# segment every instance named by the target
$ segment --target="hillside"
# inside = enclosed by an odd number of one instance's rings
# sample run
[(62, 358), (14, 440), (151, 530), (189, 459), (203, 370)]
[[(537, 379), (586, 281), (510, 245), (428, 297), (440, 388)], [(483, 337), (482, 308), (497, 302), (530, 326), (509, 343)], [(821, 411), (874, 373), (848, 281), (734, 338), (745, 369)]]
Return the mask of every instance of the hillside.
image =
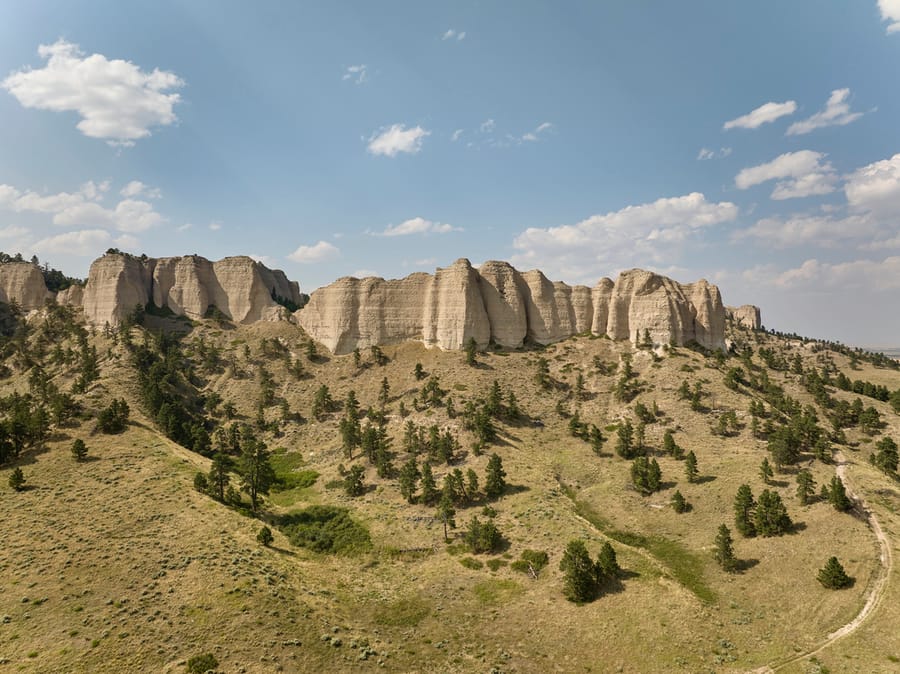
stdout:
[[(869, 457), (883, 438), (900, 439), (900, 419), (890, 402), (852, 391), (900, 390), (900, 372), (844, 349), (752, 331), (729, 322), (730, 356), (681, 347), (646, 348), (582, 334), (544, 347), (478, 352), (471, 366), (463, 353), (405, 343), (338, 357), (311, 343), (302, 329), (286, 321), (235, 325), (227, 321), (175, 319), (147, 314), (113, 331), (84, 327), (78, 313), (60, 307), (40, 311), (4, 340), (3, 414), (11, 424), (18, 394), (47, 399), (51, 432), (2, 465), (0, 572), (9, 580), (0, 591), (0, 661), (20, 671), (183, 671), (190, 657), (212, 652), (222, 672), (317, 671), (719, 671), (804, 671), (895, 672), (900, 654), (900, 573), (890, 559), (900, 538), (900, 488), (896, 478), (870, 465)], [(457, 440), (450, 463), (431, 457), (438, 490), (454, 468), (478, 476), (477, 494), (459, 500), (448, 543), (434, 504), (411, 503), (400, 494), (397, 474), (409, 458), (404, 439), (408, 422)], [(284, 488), (270, 492), (253, 518), (247, 493), (229, 507), (194, 489), (195, 474), (208, 472), (214, 449), (229, 450), (242, 423), (267, 445)], [(609, 541), (623, 570), (586, 604), (565, 599), (562, 554), (572, 539), (583, 540), (592, 557)], [(733, 504), (739, 485), (747, 483), (757, 498), (767, 488), (782, 498), (794, 526), (782, 536), (744, 538), (735, 530)], [(827, 452), (806, 447), (765, 485), (758, 469), (772, 438), (808, 405), (815, 411), (817, 434), (832, 441)], [(884, 554), (860, 506), (845, 514), (819, 498), (804, 506), (797, 499), (796, 474), (808, 467), (817, 493), (839, 470), (891, 541)], [(341, 425), (350, 391), (360, 403), (362, 426), (378, 427), (384, 382), (384, 428), (390, 441), (373, 464), (355, 447), (352, 460), (343, 452)], [(628, 419), (635, 429), (646, 418), (643, 451), (661, 466), (661, 489), (644, 496), (633, 485), (630, 460), (616, 453), (618, 429)], [(348, 508), (335, 552), (315, 552), (332, 541), (321, 531), (302, 548), (284, 532), (309, 505)], [(463, 533), (473, 517), (494, 522), (504, 540), (492, 555), (465, 550)], [(115, 399), (125, 399), (130, 410), (127, 428), (117, 435), (96, 431), (98, 415)], [(713, 559), (716, 530), (724, 522), (731, 529), (739, 570), (728, 574)], [(817, 571), (834, 555), (856, 583), (843, 591), (828, 590), (815, 580)], [(484, 440), (466, 426), (489, 401), (496, 380), (502, 402), (490, 421), (497, 438)], [(497, 499), (484, 495), (486, 469), (493, 454), (501, 458), (508, 485)], [(688, 482), (684, 463), (663, 451), (666, 428), (680, 447), (695, 454), (699, 477)], [(147, 400), (147, 381), (157, 374), (186, 417)], [(869, 426), (855, 417), (836, 427), (828, 419), (858, 399), (877, 413)], [(550, 562), (535, 577), (512, 568), (525, 550), (546, 551)], [(80, 412), (56, 422), (53, 401), (71, 388)], [(342, 470), (364, 466), (364, 494), (345, 494)], [(819, 650), (833, 632), (854, 620), (871, 597), (873, 609), (852, 632)], [(325, 385), (335, 405), (314, 417), (315, 398)], [(17, 492), (5, 486), (14, 467), (23, 469), (27, 489)], [(88, 460), (77, 462), (69, 451), (76, 437), (88, 445)], [(264, 521), (275, 531), (271, 548), (255, 541)], [(676, 489), (693, 506), (679, 515), (670, 505)], [(598, 453), (591, 447), (590, 424), (604, 436)], [(750, 405), (761, 406), (754, 438)], [(542, 358), (548, 367), (543, 385), (536, 379)], [(850, 392), (835, 384), (841, 372), (850, 380)], [(422, 447), (415, 459), (421, 469), (429, 450)], [(160, 350), (150, 334), (168, 334)], [(521, 414), (509, 413), (511, 391)]]

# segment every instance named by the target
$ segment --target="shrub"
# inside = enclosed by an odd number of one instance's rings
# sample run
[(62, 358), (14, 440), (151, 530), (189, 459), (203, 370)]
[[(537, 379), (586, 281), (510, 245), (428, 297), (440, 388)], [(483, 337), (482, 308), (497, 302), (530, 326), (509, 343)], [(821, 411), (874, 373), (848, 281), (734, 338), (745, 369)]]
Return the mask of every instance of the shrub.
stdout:
[(257, 541), (262, 545), (266, 547), (270, 546), (274, 539), (271, 529), (267, 526), (263, 526), (259, 531), (257, 535)]
[(186, 671), (190, 674), (203, 674), (218, 667), (218, 661), (212, 653), (206, 653), (191, 657), (187, 662), (187, 667)]
[(79, 438), (74, 441), (71, 447), (71, 452), (73, 456), (77, 461), (81, 461), (85, 459), (87, 455), (87, 448), (83, 440)]
[(346, 509), (332, 506), (315, 505), (281, 517), (279, 523), (280, 527), (288, 537), (292, 544), (318, 552), (348, 554), (365, 550), (371, 547), (371, 541), (367, 529), (352, 519)]

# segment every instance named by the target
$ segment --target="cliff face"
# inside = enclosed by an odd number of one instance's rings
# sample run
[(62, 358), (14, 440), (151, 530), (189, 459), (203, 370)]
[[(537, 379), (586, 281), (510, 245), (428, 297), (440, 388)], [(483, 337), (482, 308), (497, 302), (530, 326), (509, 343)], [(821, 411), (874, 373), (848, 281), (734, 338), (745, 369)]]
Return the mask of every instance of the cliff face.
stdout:
[(397, 280), (343, 278), (313, 293), (307, 306), (296, 314), (298, 322), (310, 335), (338, 355), (357, 349), (415, 339), (445, 349), (460, 349), (471, 337), (482, 347), (492, 342), (507, 348), (517, 348), (527, 340), (545, 344), (586, 332), (618, 339), (642, 340), (645, 329), (656, 344), (683, 344), (693, 340), (710, 349), (724, 348), (725, 312), (718, 289), (704, 280), (686, 286), (648, 271), (634, 270), (623, 272), (615, 283), (604, 277), (593, 289), (550, 281), (538, 270), (521, 273), (505, 262), (488, 261), (477, 271), (464, 258), (432, 275), (419, 273)]
[(15, 301), (23, 310), (30, 310), (42, 307), (45, 301), (53, 295), (47, 288), (41, 270), (29, 262), (10, 262), (0, 264), (0, 301), (8, 303)]
[(92, 264), (83, 295), (83, 304), (86, 318), (93, 323), (115, 325), (138, 304), (146, 305), (151, 301), (157, 308), (167, 308), (177, 315), (184, 315), (194, 319), (202, 318), (212, 305), (235, 322), (246, 323), (276, 318), (280, 310), (273, 295), (296, 304), (300, 302), (299, 285), (288, 281), (283, 272), (269, 269), (248, 257), (230, 257), (213, 263), (199, 255), (158, 259), (112, 254), (101, 257)]
[(754, 305), (743, 305), (739, 307), (726, 307), (726, 314), (734, 320), (738, 324), (753, 330), (757, 330), (761, 329), (761, 315), (760, 308)]

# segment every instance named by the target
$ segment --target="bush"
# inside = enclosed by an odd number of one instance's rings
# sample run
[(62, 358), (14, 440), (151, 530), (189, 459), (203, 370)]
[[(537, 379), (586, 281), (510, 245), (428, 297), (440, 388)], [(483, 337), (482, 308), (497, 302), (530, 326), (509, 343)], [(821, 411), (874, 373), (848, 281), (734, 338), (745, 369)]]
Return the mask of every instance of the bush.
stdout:
[(71, 452), (73, 456), (77, 461), (81, 461), (85, 459), (87, 455), (87, 448), (83, 440), (77, 438), (73, 443), (71, 447)]
[(475, 515), (470, 522), (464, 535), (464, 540), (471, 552), (477, 554), (494, 552), (502, 541), (502, 537), (499, 531), (493, 522), (489, 520), (482, 522)]
[(257, 541), (262, 545), (266, 547), (270, 546), (274, 539), (271, 529), (267, 526), (263, 526), (259, 531), (257, 535)]
[(206, 475), (201, 472), (196, 472), (193, 482), (194, 487), (197, 491), (202, 493), (206, 493), (208, 489), (208, 480)]
[(205, 654), (193, 656), (187, 662), (187, 667), (186, 671), (190, 674), (203, 674), (218, 667), (218, 661), (212, 653), (206, 653)]
[(522, 573), (531, 574), (536, 578), (542, 569), (547, 566), (549, 559), (547, 552), (527, 549), (520, 554), (520, 559), (515, 561), (511, 564), (511, 568)]
[(109, 406), (100, 412), (98, 416), (97, 429), (106, 434), (115, 434), (123, 432), (127, 426), (130, 411), (127, 402), (123, 399), (114, 399)]
[(371, 545), (369, 534), (365, 527), (353, 520), (346, 509), (332, 506), (315, 505), (281, 517), (279, 523), (281, 529), (288, 537), (292, 544), (318, 552), (348, 554), (369, 549)]
[(471, 557), (465, 557), (460, 560), (460, 563), (465, 567), (472, 570), (479, 570), (483, 568), (484, 564), (480, 561)]

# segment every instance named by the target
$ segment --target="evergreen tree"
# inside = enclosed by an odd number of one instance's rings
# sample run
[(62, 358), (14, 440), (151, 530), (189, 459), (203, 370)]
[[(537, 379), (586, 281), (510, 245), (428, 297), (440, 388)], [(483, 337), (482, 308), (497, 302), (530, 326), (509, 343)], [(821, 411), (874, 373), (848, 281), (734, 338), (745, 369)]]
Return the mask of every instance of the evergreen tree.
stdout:
[(195, 490), (201, 493), (207, 493), (208, 489), (208, 481), (206, 475), (201, 472), (197, 472), (194, 477), (193, 484)]
[(401, 469), (399, 475), (399, 482), (401, 495), (410, 503), (415, 502), (415, 494), (418, 481), (421, 475), (414, 457), (406, 462)]
[(811, 502), (815, 492), (815, 482), (811, 472), (807, 469), (803, 469), (798, 472), (796, 477), (797, 485), (797, 496), (800, 503), (805, 506)]
[(83, 440), (79, 438), (74, 441), (71, 447), (71, 452), (74, 458), (78, 461), (83, 461), (86, 457), (88, 451), (86, 445)]
[(602, 433), (596, 425), (591, 424), (589, 434), (588, 436), (592, 451), (599, 456), (602, 454), (602, 447), (604, 440)]
[(764, 483), (768, 485), (774, 476), (774, 472), (771, 465), (768, 460), (769, 459), (764, 457), (760, 465), (759, 473)]
[(493, 521), (489, 520), (482, 522), (474, 515), (469, 523), (463, 536), (464, 541), (468, 546), (471, 552), (477, 554), (494, 552), (502, 541), (502, 536)]
[(477, 494), (479, 485), (478, 477), (476, 473), (473, 469), (469, 468), (466, 474), (466, 487), (468, 496), (470, 500), (474, 499)]
[(487, 464), (484, 490), (487, 497), (492, 499), (500, 497), (504, 492), (506, 488), (506, 484), (505, 480), (506, 472), (503, 470), (501, 457), (496, 454), (492, 454)]
[(475, 366), (477, 363), (477, 344), (474, 337), (469, 337), (464, 346), (465, 352), (465, 361), (468, 366)]
[(633, 452), (634, 430), (630, 420), (626, 419), (624, 422), (619, 424), (617, 430), (617, 438), (616, 451), (622, 458), (629, 459), (633, 458)]
[(843, 512), (849, 511), (854, 506), (851, 500), (848, 496), (843, 482), (839, 476), (836, 475), (832, 477), (828, 491), (828, 500), (836, 510)]
[(24, 474), (20, 467), (16, 466), (10, 474), (8, 480), (9, 486), (16, 491), (23, 491), (26, 480)]
[(672, 497), (671, 502), (674, 511), (679, 514), (684, 513), (690, 510), (690, 505), (683, 496), (680, 491), (676, 490)]
[(269, 460), (270, 454), (265, 443), (255, 438), (246, 426), (242, 434), (241, 477), (241, 489), (249, 494), (251, 501), (251, 508), (256, 511), (260, 495), (268, 494), (270, 487), (277, 479)]
[(599, 583), (616, 578), (619, 575), (621, 570), (618, 564), (615, 551), (608, 541), (602, 545), (595, 566), (597, 579)]
[(208, 477), (209, 488), (220, 501), (224, 502), (225, 498), (225, 491), (230, 482), (230, 478), (229, 471), (231, 467), (229, 458), (222, 452), (216, 452), (213, 457)]
[(564, 595), (571, 601), (580, 603), (593, 600), (597, 594), (596, 569), (582, 540), (572, 540), (568, 544), (560, 562), (560, 569), (564, 575)]
[(433, 474), (431, 464), (426, 461), (422, 466), (421, 489), (421, 502), (427, 505), (432, 505), (436, 500), (439, 494)]
[(764, 490), (760, 495), (754, 514), (754, 524), (757, 534), (766, 537), (780, 535), (786, 532), (793, 525), (780, 496), (775, 491)]
[(259, 531), (257, 535), (257, 540), (262, 546), (269, 547), (272, 543), (274, 539), (273, 534), (271, 530), (268, 526), (263, 526)]
[(663, 439), (663, 449), (665, 453), (669, 455), (674, 457), (676, 453), (677, 446), (672, 432), (670, 429), (666, 429)]
[(550, 377), (549, 366), (547, 359), (543, 357), (539, 357), (537, 363), (536, 383), (543, 389), (548, 390), (552, 387), (552, 381)]
[(456, 528), (455, 519), (456, 511), (453, 505), (452, 496), (445, 490), (442, 494), (437, 509), (437, 519), (443, 523), (444, 537), (445, 541), (449, 541), (448, 534), (448, 528)]
[(898, 447), (895, 441), (890, 437), (885, 437), (876, 444), (876, 451), (871, 457), (872, 463), (881, 470), (889, 474), (893, 474), (897, 472), (898, 464)]
[(752, 537), (756, 535), (756, 530), (754, 522), (754, 511), (756, 504), (749, 486), (743, 483), (739, 488), (736, 495), (734, 504), (735, 524), (736, 529), (745, 537)]
[(361, 365), (361, 353), (358, 347), (353, 350), (354, 368), (359, 369)]
[(685, 461), (685, 475), (688, 482), (691, 483), (695, 482), (698, 476), (697, 458), (692, 450), (687, 455)]
[(724, 523), (720, 525), (715, 541), (715, 548), (714, 555), (718, 564), (726, 571), (731, 572), (737, 569), (737, 561), (734, 554), (733, 547), (733, 542), (731, 532)]
[(361, 464), (353, 464), (350, 468), (344, 478), (344, 491), (348, 496), (355, 497), (362, 495), (365, 491), (364, 479), (365, 469)]
[(843, 567), (835, 556), (831, 556), (824, 567), (818, 572), (817, 579), (825, 588), (832, 589), (841, 589), (852, 585), (853, 579), (847, 575)]
[(639, 456), (632, 462), (631, 471), (631, 476), (634, 486), (644, 495), (648, 495), (658, 490), (660, 486), (661, 476), (661, 471), (658, 463), (655, 459), (649, 459), (645, 456)]
[(421, 363), (417, 362), (414, 368), (414, 376), (417, 381), (419, 381), (425, 378), (426, 374)]

